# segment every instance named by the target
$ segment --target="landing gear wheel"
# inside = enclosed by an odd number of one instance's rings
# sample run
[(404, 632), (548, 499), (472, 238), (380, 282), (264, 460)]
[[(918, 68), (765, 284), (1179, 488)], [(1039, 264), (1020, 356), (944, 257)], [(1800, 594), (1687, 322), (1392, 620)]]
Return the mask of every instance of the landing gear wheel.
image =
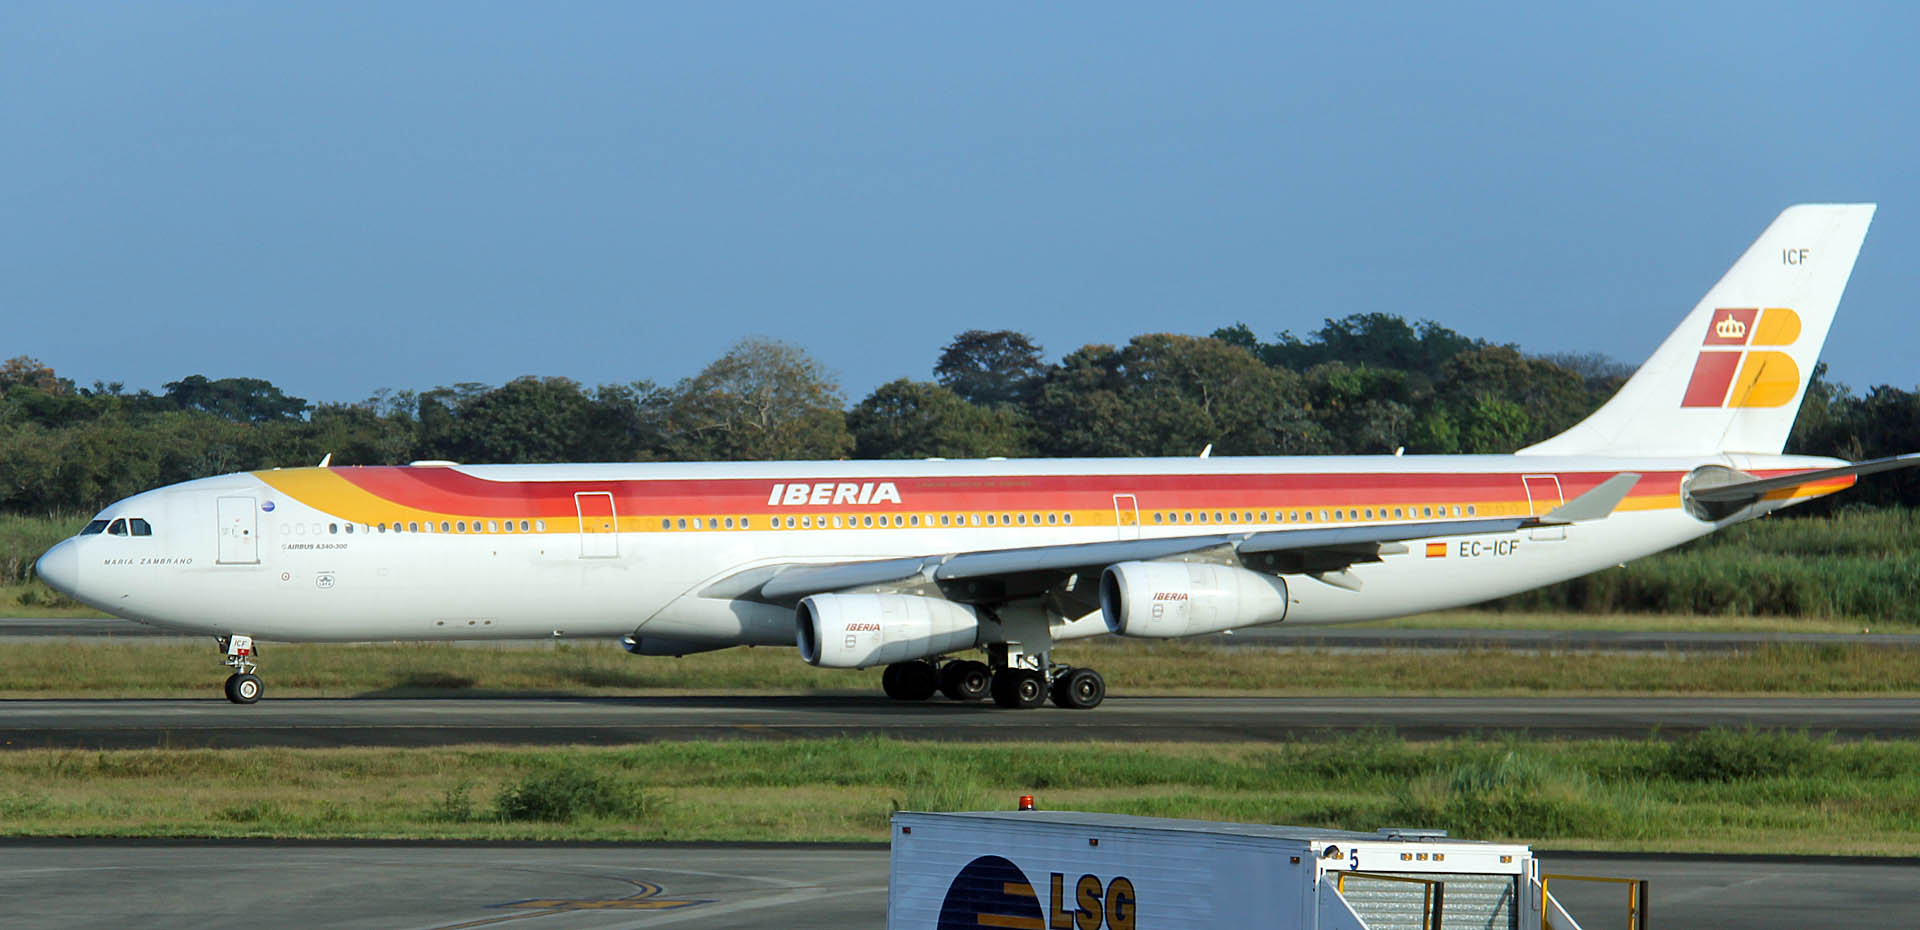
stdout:
[(925, 701), (938, 689), (939, 677), (933, 665), (929, 662), (917, 660), (892, 664), (886, 667), (882, 678), (883, 689), (889, 698), (902, 701)]
[(229, 701), (236, 704), (250, 705), (258, 702), (263, 692), (263, 684), (260, 678), (250, 673), (242, 674), (230, 675), (225, 684), (225, 694)]
[(991, 689), (993, 699), (998, 706), (1010, 708), (1031, 708), (1040, 706), (1046, 700), (1047, 688), (1044, 678), (1039, 672), (1017, 669), (1005, 669), (995, 673), (992, 678)]
[(942, 693), (951, 700), (963, 702), (977, 701), (987, 697), (991, 686), (992, 676), (987, 665), (977, 661), (961, 660), (948, 663), (940, 669), (939, 686)]
[(1090, 709), (1097, 706), (1103, 701), (1105, 689), (1103, 678), (1095, 670), (1088, 668), (1067, 669), (1055, 678), (1050, 695), (1052, 701), (1056, 706), (1071, 709)]

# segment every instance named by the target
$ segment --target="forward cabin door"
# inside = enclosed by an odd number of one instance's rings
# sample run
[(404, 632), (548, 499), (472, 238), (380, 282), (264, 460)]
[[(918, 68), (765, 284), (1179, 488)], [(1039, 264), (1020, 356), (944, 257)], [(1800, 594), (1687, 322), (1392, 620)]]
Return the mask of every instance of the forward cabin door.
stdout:
[[(1565, 503), (1557, 475), (1527, 475), (1522, 478), (1529, 501), (1530, 513), (1535, 516), (1543, 516)], [(1536, 528), (1529, 532), (1532, 539), (1546, 541), (1566, 539), (1566, 526)]]
[(251, 497), (219, 497), (217, 501), (218, 552), (217, 564), (258, 564), (257, 512), (255, 499)]
[(580, 520), (581, 558), (610, 558), (618, 556), (617, 516), (611, 492), (576, 492), (576, 507)]
[(1124, 540), (1140, 538), (1140, 522), (1136, 495), (1130, 494), (1115, 494), (1113, 498), (1118, 538)]

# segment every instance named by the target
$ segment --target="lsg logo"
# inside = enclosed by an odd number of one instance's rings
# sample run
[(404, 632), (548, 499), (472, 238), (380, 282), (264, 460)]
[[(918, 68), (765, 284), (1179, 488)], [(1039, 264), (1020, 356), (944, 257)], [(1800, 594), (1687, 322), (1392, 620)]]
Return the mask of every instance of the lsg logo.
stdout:
[(1000, 856), (981, 856), (970, 862), (954, 879), (943, 902), (938, 921), (939, 930), (977, 930), (982, 927), (1001, 927), (1019, 930), (1136, 930), (1137, 900), (1133, 882), (1122, 875), (1108, 879), (1084, 873), (1069, 888), (1065, 873), (1050, 873), (1047, 905), (1044, 911), (1033, 885), (1015, 863)]

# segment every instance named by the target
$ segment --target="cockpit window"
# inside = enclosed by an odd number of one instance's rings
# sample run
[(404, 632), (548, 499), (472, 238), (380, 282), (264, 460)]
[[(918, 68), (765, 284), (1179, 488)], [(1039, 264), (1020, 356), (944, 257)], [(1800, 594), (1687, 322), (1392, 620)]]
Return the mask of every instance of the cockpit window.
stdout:
[(127, 521), (123, 518), (113, 520), (109, 526), (107, 531), (109, 535), (122, 536), (127, 536), (128, 532)]
[(147, 537), (152, 535), (152, 530), (150, 524), (145, 520), (141, 518), (129, 518), (129, 525), (132, 536), (139, 537)]
[(96, 519), (88, 523), (78, 534), (82, 536), (95, 535), (102, 533), (106, 530), (109, 524), (107, 520)]

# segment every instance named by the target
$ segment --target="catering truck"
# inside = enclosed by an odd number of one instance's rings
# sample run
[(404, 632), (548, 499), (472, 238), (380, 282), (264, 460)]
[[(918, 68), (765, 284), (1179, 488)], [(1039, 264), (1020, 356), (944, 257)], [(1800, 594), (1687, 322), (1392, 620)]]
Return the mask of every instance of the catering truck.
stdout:
[[(1453, 839), (1438, 831), (1388, 829), (1370, 833), (1317, 828), (1214, 822), (1061, 811), (1018, 811), (947, 813), (898, 812), (892, 818), (888, 930), (977, 930), (984, 927), (1035, 930), (1434, 930), (1460, 928), (1479, 930), (1578, 930), (1578, 926), (1553, 899), (1528, 845)], [(1645, 882), (1629, 883), (1629, 928), (1645, 930)]]

